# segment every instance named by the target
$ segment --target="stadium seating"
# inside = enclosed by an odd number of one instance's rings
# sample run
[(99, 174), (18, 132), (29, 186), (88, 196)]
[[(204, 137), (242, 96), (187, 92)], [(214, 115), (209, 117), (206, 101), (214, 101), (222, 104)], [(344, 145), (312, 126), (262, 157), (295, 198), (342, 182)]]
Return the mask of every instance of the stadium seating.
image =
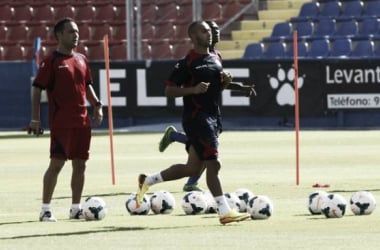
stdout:
[(307, 2), (302, 5), (298, 16), (297, 17), (293, 17), (291, 18), (291, 22), (306, 21), (312, 20), (316, 18), (319, 14), (320, 10), (320, 7), (318, 2)]
[(339, 19), (353, 19), (353, 18), (357, 19), (361, 17), (363, 11), (364, 5), (362, 1), (358, 0), (352, 0), (350, 1), (342, 1), (342, 11), (339, 17)]
[(110, 52), (110, 60), (126, 60), (127, 58), (127, 43), (125, 42), (118, 42), (110, 45), (109, 54)]
[(374, 44), (372, 41), (368, 40), (363, 40), (361, 41), (357, 41), (355, 46), (354, 47), (350, 56), (353, 57), (357, 57), (361, 58), (370, 57), (374, 56)]
[(292, 30), (292, 24), (289, 22), (280, 22), (275, 25), (273, 29), (270, 37), (267, 37), (263, 38), (263, 42), (277, 42), (282, 40), (286, 38), (287, 37), (291, 36)]
[(269, 43), (268, 46), (264, 52), (263, 56), (267, 59), (272, 59), (285, 58), (286, 56), (286, 47), (285, 43), (281, 42), (277, 42), (273, 43)]
[(340, 16), (341, 10), (341, 2), (339, 1), (329, 1), (323, 3), (320, 8), (320, 12), (318, 16), (320, 18), (334, 18)]
[(313, 38), (317, 38), (318, 39), (326, 37), (331, 36), (335, 33), (336, 29), (336, 23), (335, 19), (327, 18), (323, 19), (321, 19), (316, 23), (316, 27), (314, 32), (313, 34)]
[(379, 16), (380, 10), (380, 2), (378, 1), (370, 1), (366, 2), (362, 15), (363, 16), (375, 16), (375, 17)]
[(347, 57), (350, 55), (352, 48), (351, 40), (348, 38), (340, 38), (333, 41), (331, 51), (329, 56), (332, 57)]
[(372, 37), (378, 37), (379, 35), (379, 28), (380, 23), (377, 17), (367, 17), (362, 20), (361, 25), (359, 29), (358, 34), (356, 37), (356, 38), (361, 39), (368, 39)]
[(246, 46), (243, 57), (245, 59), (249, 59), (262, 58), (264, 53), (264, 44), (260, 42), (261, 43), (252, 43)]
[(349, 20), (346, 20), (338, 22), (337, 25), (336, 31), (333, 35), (336, 37), (352, 37), (357, 35), (358, 31), (358, 22), (353, 19)]
[[(107, 32), (110, 36), (110, 41), (116, 48), (127, 39), (126, 32), (126, 15), (125, 0), (88, 0), (84, 1), (68, 0), (18, 0), (16, 1), (0, 1), (0, 15), (1, 27), (0, 31), (1, 41), (14, 41), (24, 45), (23, 55), (30, 57), (30, 53), (33, 39), (37, 36), (41, 37), (43, 42), (42, 55), (49, 53), (54, 46), (49, 46), (56, 43), (53, 31), (53, 26), (56, 21), (64, 17), (72, 17), (79, 26), (80, 45), (78, 51), (91, 54), (88, 58), (98, 58), (94, 51), (96, 47), (91, 43), (98, 43)], [(192, 20), (192, 0), (155, 0), (153, 1), (141, 1), (142, 30), (143, 48), (142, 52), (144, 59), (159, 58), (172, 58), (178, 55), (182, 55), (189, 45), (187, 30), (188, 25)], [(203, 0), (202, 3), (204, 19), (226, 20), (239, 11), (242, 7), (250, 2), (249, 0)], [(2, 46), (3, 52), (8, 51), (8, 46)], [(155, 41), (162, 38), (165, 42)]]
[(25, 52), (25, 48), (19, 44), (16, 45), (16, 46), (8, 44), (2, 44), (2, 45), (4, 49), (4, 60), (14, 61), (23, 60), (24, 60)]
[(309, 58), (324, 58), (328, 57), (330, 50), (330, 43), (328, 39), (317, 39), (311, 41), (309, 50), (308, 55)]
[[(299, 41), (297, 44), (297, 54), (298, 58), (306, 58), (308, 53), (308, 44), (305, 42)], [(293, 43), (290, 43), (287, 45), (288, 49), (286, 52), (286, 57), (291, 58), (295, 57), (294, 56), (294, 48)]]
[(54, 19), (54, 8), (49, 5), (43, 4), (37, 4), (31, 5), (33, 10), (33, 15), (32, 20), (42, 20), (49, 21)]

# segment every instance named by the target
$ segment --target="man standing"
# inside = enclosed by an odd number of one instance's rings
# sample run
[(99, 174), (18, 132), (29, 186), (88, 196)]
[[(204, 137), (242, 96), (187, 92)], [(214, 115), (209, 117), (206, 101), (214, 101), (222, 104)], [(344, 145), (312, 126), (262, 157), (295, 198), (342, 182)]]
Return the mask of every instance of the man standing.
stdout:
[(92, 77), (86, 57), (74, 51), (78, 44), (79, 32), (77, 24), (71, 18), (66, 18), (57, 22), (54, 28), (54, 33), (58, 43), (57, 49), (43, 60), (33, 84), (32, 101), (32, 112), (30, 125), (30, 131), (38, 136), (41, 130), (40, 123), (40, 106), (41, 90), (46, 89), (48, 97), (49, 107), (50, 149), (50, 164), (44, 175), (43, 182), (42, 205), (39, 221), (55, 222), (56, 220), (52, 213), (50, 204), (59, 174), (67, 159), (72, 161), (72, 175), (71, 179), (72, 201), (69, 218), (74, 219), (83, 218), (80, 203), (84, 184), (86, 163), (89, 157), (89, 152), (91, 137), (91, 124), (86, 105), (86, 98), (93, 107), (93, 125), (100, 125), (103, 119), (102, 106), (92, 87)]
[[(141, 174), (138, 179), (139, 188), (137, 194), (137, 203), (140, 204), (144, 195), (150, 186), (165, 181), (174, 180), (188, 176), (199, 176), (204, 167), (206, 170), (206, 180), (208, 187), (215, 199), (218, 207), (219, 221), (223, 224), (245, 220), (251, 217), (247, 214), (241, 214), (230, 208), (223, 193), (218, 174), (221, 167), (221, 163), (218, 158), (219, 108), (219, 101), (221, 92), (224, 88), (222, 76), (223, 70), (220, 57), (214, 53), (211, 53), (209, 49), (212, 41), (211, 30), (208, 24), (202, 21), (196, 21), (189, 25), (188, 32), (193, 44), (193, 48), (186, 57), (178, 61), (169, 79), (166, 83), (165, 95), (172, 97), (178, 97), (183, 96), (184, 103), (184, 107), (182, 119), (183, 128), (188, 138), (187, 144), (188, 154), (188, 159), (186, 164), (175, 164), (159, 173), (148, 176)], [(251, 88), (246, 86), (241, 88)]]

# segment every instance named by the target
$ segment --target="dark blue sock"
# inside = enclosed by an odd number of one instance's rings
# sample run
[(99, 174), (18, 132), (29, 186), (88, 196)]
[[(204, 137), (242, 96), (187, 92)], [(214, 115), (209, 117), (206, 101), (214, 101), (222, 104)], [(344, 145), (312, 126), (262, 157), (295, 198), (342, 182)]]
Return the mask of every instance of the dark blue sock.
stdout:
[(184, 133), (176, 132), (175, 133), (174, 131), (170, 133), (170, 137), (172, 141), (180, 142), (181, 143), (185, 144), (187, 141), (187, 137)]
[(186, 184), (184, 185), (193, 185), (197, 183), (200, 177), (201, 176), (192, 176), (194, 177), (189, 177), (189, 178)]

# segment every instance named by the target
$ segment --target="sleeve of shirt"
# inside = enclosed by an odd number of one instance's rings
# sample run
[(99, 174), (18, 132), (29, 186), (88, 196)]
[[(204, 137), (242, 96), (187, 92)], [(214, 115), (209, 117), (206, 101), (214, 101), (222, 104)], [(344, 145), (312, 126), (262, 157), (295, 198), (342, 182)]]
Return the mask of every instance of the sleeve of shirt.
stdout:
[(179, 86), (177, 87), (183, 86), (189, 83), (190, 79), (191, 79), (191, 75), (189, 71), (188, 67), (186, 64), (186, 60), (184, 59), (180, 59), (176, 64), (169, 78), (165, 81), (165, 85), (168, 86)]
[(51, 57), (48, 57), (40, 63), (39, 70), (38, 70), (36, 78), (34, 79), (33, 86), (36, 87), (43, 89), (45, 89), (49, 87), (49, 84), (51, 84), (53, 80), (54, 76), (54, 70), (52, 65), (52, 61), (53, 61)]
[(87, 65), (86, 69), (87, 67), (86, 72), (86, 85), (92, 85), (93, 83), (92, 75), (91, 70), (87, 61), (86, 59), (86, 67)]

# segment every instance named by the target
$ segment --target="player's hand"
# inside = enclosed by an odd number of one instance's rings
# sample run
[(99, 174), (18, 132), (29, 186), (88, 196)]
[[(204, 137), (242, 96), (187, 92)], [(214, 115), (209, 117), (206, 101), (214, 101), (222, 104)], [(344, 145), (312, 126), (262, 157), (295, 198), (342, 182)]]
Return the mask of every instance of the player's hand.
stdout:
[(204, 82), (200, 82), (199, 84), (194, 87), (194, 94), (201, 94), (206, 92), (207, 91), (210, 84), (208, 81), (208, 83)]
[(103, 120), (103, 115), (102, 106), (96, 106), (98, 107), (94, 107), (93, 114), (93, 121), (95, 126), (97, 126), (101, 125), (101, 124)]
[(231, 72), (227, 71), (223, 71), (222, 73), (221, 71), (221, 80), (223, 88), (224, 90), (232, 81), (233, 77)]
[(241, 90), (247, 97), (252, 96), (252, 95), (257, 96), (257, 94), (254, 88), (255, 85), (243, 85), (241, 88)]
[(32, 134), (37, 136), (38, 137), (39, 135), (43, 135), (44, 131), (42, 127), (41, 129), (40, 122), (40, 121), (35, 120), (31, 120), (29, 124), (28, 130), (28, 134)]

